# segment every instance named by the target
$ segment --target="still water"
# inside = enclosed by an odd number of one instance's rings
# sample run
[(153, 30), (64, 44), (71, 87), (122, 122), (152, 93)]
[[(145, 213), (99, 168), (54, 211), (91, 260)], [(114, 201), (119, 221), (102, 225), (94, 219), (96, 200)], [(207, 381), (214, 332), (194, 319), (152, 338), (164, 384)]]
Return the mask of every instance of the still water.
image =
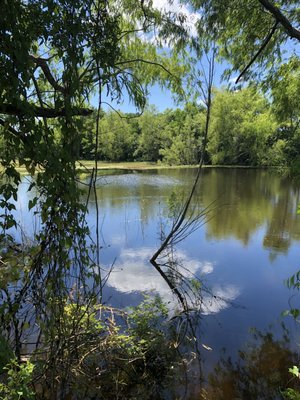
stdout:
[[(285, 324), (290, 332), (291, 345), (295, 350), (300, 340), (296, 324), (292, 318), (280, 316), (284, 310), (300, 306), (298, 294), (288, 289), (283, 281), (299, 270), (300, 226), (300, 217), (297, 213), (297, 207), (300, 202), (300, 186), (297, 182), (266, 170), (244, 169), (204, 169), (194, 200), (202, 208), (208, 208), (209, 216), (205, 224), (176, 246), (177, 256), (189, 274), (199, 277), (212, 294), (204, 294), (201, 328), (201, 341), (204, 345), (203, 356), (205, 369), (210, 372), (223, 353), (235, 360), (239, 352), (251, 338), (251, 329), (255, 328), (261, 332), (272, 332), (276, 338), (282, 335), (281, 323)], [(168, 222), (172, 223), (172, 218), (166, 218), (170, 213), (170, 204), (188, 194), (196, 173), (195, 169), (169, 169), (165, 170), (113, 172), (98, 178), (97, 200), (100, 212), (99, 219), (101, 230), (101, 263), (105, 271), (111, 271), (104, 292), (105, 301), (117, 307), (124, 307), (137, 304), (143, 299), (142, 293), (151, 291), (158, 294), (170, 304), (170, 308), (175, 312), (175, 301), (165, 283), (149, 263), (149, 259), (159, 246), (161, 231), (168, 232)], [(21, 225), (28, 229), (26, 181), (23, 183), (19, 207), (19, 217)], [(95, 198), (91, 196), (89, 206), (88, 222), (93, 232), (96, 224), (96, 211)], [(31, 230), (36, 228), (30, 223)]]

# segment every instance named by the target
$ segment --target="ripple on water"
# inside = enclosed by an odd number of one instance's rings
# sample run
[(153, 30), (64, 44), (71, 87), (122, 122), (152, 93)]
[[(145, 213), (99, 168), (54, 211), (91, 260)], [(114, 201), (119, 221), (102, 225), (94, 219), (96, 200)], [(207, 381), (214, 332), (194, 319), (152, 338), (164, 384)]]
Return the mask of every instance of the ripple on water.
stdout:
[(105, 185), (112, 185), (127, 187), (132, 187), (144, 185), (157, 187), (161, 187), (172, 186), (182, 184), (181, 180), (170, 177), (161, 175), (157, 176), (153, 175), (144, 175), (136, 173), (130, 173), (132, 174), (116, 175), (102, 176), (98, 178), (98, 186)]

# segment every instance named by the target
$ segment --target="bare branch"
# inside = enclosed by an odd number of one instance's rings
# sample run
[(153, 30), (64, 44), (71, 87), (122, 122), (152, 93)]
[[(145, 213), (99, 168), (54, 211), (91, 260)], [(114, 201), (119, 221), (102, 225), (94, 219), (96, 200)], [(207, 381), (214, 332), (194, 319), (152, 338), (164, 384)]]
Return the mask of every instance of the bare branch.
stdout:
[(266, 9), (270, 12), (278, 23), (280, 23), (285, 30), (288, 35), (292, 38), (294, 38), (300, 41), (300, 30), (297, 29), (293, 27), (291, 23), (283, 14), (280, 9), (268, 0), (259, 0), (259, 1), (263, 6)]
[(258, 57), (263, 51), (267, 45), (270, 41), (276, 30), (278, 25), (278, 21), (276, 21), (271, 30), (265, 39), (257, 53), (255, 55), (243, 70), (238, 77), (235, 82), (235, 84), (237, 84), (241, 78), (255, 61)]
[(206, 105), (207, 109), (206, 114), (206, 119), (204, 139), (202, 145), (202, 150), (196, 176), (189, 195), (184, 204), (169, 233), (162, 242), (160, 247), (152, 256), (150, 260), (151, 263), (157, 270), (165, 280), (174, 294), (176, 295), (182, 306), (184, 311), (188, 311), (188, 305), (185, 297), (177, 287), (172, 282), (164, 272), (161, 267), (158, 261), (157, 261), (168, 248), (170, 246), (178, 242), (187, 236), (190, 227), (194, 224), (196, 229), (198, 222), (204, 219), (205, 215), (205, 211), (195, 218), (185, 224), (184, 222), (190, 208), (201, 174), (207, 142), (210, 119), (212, 90), (214, 75), (215, 47), (211, 58), (207, 58), (209, 64), (208, 77), (205, 76), (205, 83), (207, 86), (207, 96)]

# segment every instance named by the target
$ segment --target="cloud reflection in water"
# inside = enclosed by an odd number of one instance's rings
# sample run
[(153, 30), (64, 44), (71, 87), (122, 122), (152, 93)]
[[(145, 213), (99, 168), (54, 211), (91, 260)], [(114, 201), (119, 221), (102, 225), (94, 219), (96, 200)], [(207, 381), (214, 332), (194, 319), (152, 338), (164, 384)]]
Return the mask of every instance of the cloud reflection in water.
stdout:
[[(143, 247), (138, 249), (123, 249), (107, 282), (107, 285), (114, 288), (122, 293), (141, 292), (147, 292), (154, 291), (161, 296), (164, 301), (169, 304), (171, 308), (177, 304), (176, 300), (170, 291), (169, 287), (152, 265), (150, 264), (149, 260), (154, 252), (154, 249), (149, 247)], [(229, 303), (233, 301), (239, 296), (240, 292), (236, 286), (230, 285), (212, 285), (211, 289), (211, 294), (204, 294), (203, 297), (202, 311), (204, 315), (217, 313), (228, 307)], [(202, 262), (189, 257), (182, 251), (178, 251), (176, 254), (183, 268), (181, 272), (187, 277), (197, 276), (201, 278), (213, 272), (214, 268), (214, 263), (206, 261)]]

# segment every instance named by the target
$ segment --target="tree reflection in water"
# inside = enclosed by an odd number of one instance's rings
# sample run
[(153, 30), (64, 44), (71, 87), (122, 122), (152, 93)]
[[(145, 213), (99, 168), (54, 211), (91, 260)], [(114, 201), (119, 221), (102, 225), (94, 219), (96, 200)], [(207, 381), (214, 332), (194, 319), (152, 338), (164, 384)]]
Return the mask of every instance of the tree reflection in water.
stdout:
[(254, 329), (252, 333), (253, 339), (243, 349), (238, 352), (238, 360), (234, 361), (224, 353), (220, 360), (216, 365), (213, 372), (209, 374), (206, 388), (201, 390), (201, 394), (197, 397), (192, 397), (204, 400), (231, 400), (236, 399), (267, 400), (284, 399), (284, 391), (288, 388), (292, 388), (300, 392), (300, 380), (293, 376), (288, 370), (294, 365), (299, 365), (299, 354), (291, 349), (289, 343), (289, 333), (283, 325), (283, 332), (282, 336), (279, 340), (270, 332), (263, 333)]

